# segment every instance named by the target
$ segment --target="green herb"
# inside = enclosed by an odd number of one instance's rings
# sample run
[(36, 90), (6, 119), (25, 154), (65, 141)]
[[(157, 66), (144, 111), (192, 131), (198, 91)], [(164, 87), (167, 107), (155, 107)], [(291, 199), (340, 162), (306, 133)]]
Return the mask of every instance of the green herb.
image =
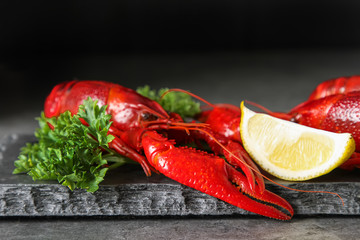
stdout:
[(181, 92), (170, 92), (162, 98), (161, 97), (169, 88), (163, 88), (157, 91), (150, 89), (150, 87), (146, 85), (137, 89), (137, 92), (144, 96), (156, 101), (167, 111), (172, 112), (178, 113), (182, 118), (193, 118), (196, 114), (200, 113), (200, 103), (194, 101), (191, 96), (185, 93)]
[[(35, 135), (38, 140), (36, 143), (28, 143), (22, 148), (18, 159), (15, 163), (14, 174), (23, 173), (29, 174), (35, 180), (56, 180), (63, 185), (67, 186), (72, 190), (78, 188), (85, 189), (90, 192), (95, 192), (99, 187), (99, 183), (102, 182), (107, 171), (111, 168), (118, 167), (126, 163), (136, 163), (129, 159), (118, 154), (109, 148), (108, 143), (112, 141), (114, 137), (107, 134), (109, 130), (111, 115), (106, 114), (106, 105), (100, 108), (95, 101), (88, 98), (79, 108), (78, 114), (71, 116), (71, 112), (65, 112), (58, 117), (50, 118), (46, 118), (43, 112), (37, 119), (40, 127), (36, 130)], [(192, 117), (200, 112), (200, 104), (193, 101), (189, 95), (179, 92), (171, 92), (161, 99), (161, 95), (169, 89), (160, 89), (159, 91), (151, 90), (149, 85), (138, 89), (139, 93), (149, 98), (158, 102), (165, 110), (180, 114), (183, 118), (188, 117)], [(82, 118), (89, 125), (84, 125), (81, 121)]]
[[(107, 134), (111, 124), (110, 120), (111, 116), (106, 114), (106, 106), (99, 108), (96, 101), (92, 101), (89, 97), (79, 108), (78, 114), (71, 116), (71, 112), (66, 112), (55, 118), (46, 118), (43, 112), (38, 120), (40, 128), (36, 130), (35, 135), (38, 139), (38, 143), (29, 143), (22, 149), (17, 161), (15, 161), (15, 167), (14, 174), (27, 172), (35, 180), (57, 180), (72, 190), (76, 188), (85, 189), (90, 192), (96, 191), (100, 182), (102, 181), (109, 167), (110, 162), (114, 162), (117, 167), (129, 161), (131, 161), (109, 149), (108, 143), (112, 141), (114, 137)], [(84, 119), (89, 126), (82, 124), (80, 119)]]

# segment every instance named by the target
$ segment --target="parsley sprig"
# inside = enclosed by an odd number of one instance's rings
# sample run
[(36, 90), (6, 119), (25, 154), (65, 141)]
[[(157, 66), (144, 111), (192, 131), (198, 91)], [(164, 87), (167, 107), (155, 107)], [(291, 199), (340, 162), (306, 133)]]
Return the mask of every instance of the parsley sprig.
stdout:
[[(108, 147), (108, 143), (112, 141), (114, 137), (111, 135), (107, 135), (111, 123), (110, 121), (111, 115), (106, 114), (106, 105), (100, 108), (97, 103), (89, 98), (79, 108), (78, 114), (71, 116), (71, 112), (67, 111), (56, 118), (46, 118), (43, 112), (38, 120), (40, 128), (36, 130), (35, 135), (38, 140), (38, 143), (28, 143), (22, 149), (17, 161), (15, 161), (15, 167), (14, 174), (27, 172), (34, 180), (57, 180), (63, 185), (67, 186), (72, 190), (76, 188), (85, 189), (90, 192), (95, 192), (98, 188), (98, 184), (102, 181), (109, 167), (110, 162), (115, 162), (118, 167), (130, 160), (116, 153)], [(84, 119), (88, 125), (83, 125), (80, 119)]]
[(185, 93), (181, 92), (171, 92), (167, 94), (162, 98), (161, 97), (169, 88), (162, 88), (157, 91), (151, 88), (147, 85), (137, 88), (137, 92), (146, 97), (158, 102), (166, 111), (178, 113), (182, 118), (193, 118), (196, 114), (200, 113), (200, 103), (193, 100), (191, 96)]
[[(58, 117), (46, 118), (43, 112), (38, 119), (39, 124), (39, 128), (35, 131), (35, 135), (38, 141), (35, 143), (28, 143), (22, 148), (17, 160), (15, 162), (14, 174), (22, 173), (26, 173), (32, 177), (34, 181), (39, 180), (56, 180), (63, 185), (68, 187), (72, 190), (78, 188), (85, 189), (90, 192), (95, 192), (104, 178), (108, 170), (118, 167), (126, 163), (136, 163), (125, 157), (120, 155), (110, 148), (108, 144), (115, 138), (111, 135), (107, 134), (111, 125), (111, 115), (106, 114), (106, 106), (99, 107), (96, 102), (89, 98), (79, 107), (78, 113), (72, 116), (69, 111), (62, 113)], [(159, 97), (168, 89), (153, 90), (146, 86), (136, 90), (141, 94), (149, 98), (158, 102), (165, 110), (178, 113), (183, 117), (193, 117), (200, 112), (200, 105), (185, 93), (175, 92), (168, 93), (163, 99)], [(82, 124), (83, 119), (87, 124)]]

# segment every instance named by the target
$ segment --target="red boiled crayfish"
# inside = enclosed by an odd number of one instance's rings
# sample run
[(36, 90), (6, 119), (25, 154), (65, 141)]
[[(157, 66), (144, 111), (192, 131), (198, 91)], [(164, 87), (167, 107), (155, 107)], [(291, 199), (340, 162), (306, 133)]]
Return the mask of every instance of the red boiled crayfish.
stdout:
[(285, 119), (304, 125), (316, 128), (339, 133), (351, 133), (356, 143), (356, 151), (349, 160), (342, 165), (341, 168), (351, 170), (355, 167), (360, 167), (360, 76), (353, 76), (349, 77), (341, 77), (336, 79), (332, 79), (319, 84), (311, 94), (307, 101), (304, 102), (295, 107), (289, 112), (285, 114), (281, 113), (269, 113), (274, 116)]
[(323, 82), (316, 87), (307, 100), (308, 101), (310, 101), (336, 94), (346, 94), (350, 92), (360, 91), (360, 76), (352, 76), (348, 77), (340, 77), (335, 79), (331, 79)]
[[(120, 154), (139, 162), (148, 176), (153, 172), (159, 172), (176, 181), (243, 209), (272, 218), (287, 220), (291, 219), (294, 212), (290, 204), (279, 196), (265, 189), (263, 179), (255, 165), (242, 147), (240, 139), (238, 120), (240, 116), (239, 109), (220, 105), (202, 115), (203, 120), (207, 123), (185, 123), (181, 117), (174, 113), (167, 113), (158, 103), (140, 95), (133, 90), (116, 84), (99, 81), (70, 81), (55, 86), (46, 100), (44, 112), (46, 117), (55, 117), (68, 109), (73, 115), (78, 111), (78, 107), (87, 98), (97, 99), (99, 105), (108, 105), (107, 110), (112, 116), (113, 123), (109, 131), (115, 138), (108, 146)], [(215, 154), (210, 154), (204, 151), (188, 147), (179, 147), (174, 143), (181, 143), (184, 139), (195, 141), (202, 140), (207, 142)], [(220, 156), (224, 154), (226, 161)]]

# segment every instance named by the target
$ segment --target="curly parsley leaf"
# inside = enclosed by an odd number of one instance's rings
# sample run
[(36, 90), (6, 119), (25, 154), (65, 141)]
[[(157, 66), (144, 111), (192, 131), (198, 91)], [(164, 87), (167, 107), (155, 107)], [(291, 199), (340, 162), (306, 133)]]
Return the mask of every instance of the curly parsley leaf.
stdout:
[[(46, 118), (43, 112), (38, 119), (39, 127), (34, 134), (39, 141), (35, 143), (28, 143), (22, 148), (17, 160), (15, 162), (14, 174), (22, 173), (26, 173), (32, 177), (34, 181), (39, 180), (56, 180), (63, 185), (67, 186), (72, 190), (78, 188), (85, 189), (90, 192), (94, 192), (98, 189), (106, 174), (109, 169), (115, 168), (127, 163), (135, 163), (127, 158), (118, 154), (109, 148), (108, 143), (112, 141), (114, 137), (107, 134), (111, 124), (111, 115), (106, 114), (106, 106), (99, 107), (96, 102), (89, 98), (79, 108), (78, 113), (72, 116), (70, 112), (66, 112), (57, 117), (51, 118)], [(137, 89), (138, 93), (158, 102), (166, 111), (178, 113), (182, 118), (191, 118), (200, 112), (200, 104), (194, 101), (191, 96), (181, 92), (171, 92), (161, 98), (162, 94), (169, 89), (164, 88), (157, 91), (151, 89), (148, 85)], [(84, 126), (83, 121), (87, 122)]]
[(162, 88), (157, 91), (152, 89), (148, 85), (142, 86), (144, 87), (139, 87), (136, 91), (140, 94), (153, 100), (158, 102), (166, 111), (178, 113), (182, 118), (193, 118), (195, 115), (200, 113), (200, 103), (193, 100), (191, 96), (185, 93), (181, 92), (171, 92), (167, 94), (161, 99), (162, 94), (169, 90), (168, 88)]
[[(119, 166), (131, 161), (109, 149), (108, 143), (112, 141), (114, 137), (107, 134), (110, 126), (111, 115), (106, 114), (106, 106), (98, 107), (97, 102), (88, 98), (79, 108), (78, 114), (71, 116), (71, 112), (66, 112), (55, 118), (46, 118), (43, 112), (38, 120), (40, 128), (36, 130), (35, 135), (38, 140), (38, 143), (29, 143), (22, 148), (17, 161), (15, 161), (15, 167), (14, 174), (21, 173), (28, 173), (34, 180), (57, 180), (63, 185), (67, 186), (72, 190), (76, 188), (85, 189), (90, 192), (96, 191), (100, 182), (102, 182), (111, 162), (115, 162), (114, 165)], [(83, 124), (81, 119), (85, 120), (86, 125)]]

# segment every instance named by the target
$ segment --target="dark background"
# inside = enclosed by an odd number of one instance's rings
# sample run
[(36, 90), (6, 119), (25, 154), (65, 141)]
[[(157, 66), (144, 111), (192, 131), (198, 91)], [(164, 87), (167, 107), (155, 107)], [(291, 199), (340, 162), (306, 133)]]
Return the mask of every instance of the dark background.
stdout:
[[(296, 103), (286, 101), (286, 94), (299, 98), (306, 98), (305, 93), (313, 89), (316, 84), (324, 80), (345, 75), (360, 74), (358, 67), (360, 40), (359, 19), (360, 1), (296, 1), (278, 0), (236, 1), (232, 0), (212, 1), (157, 0), (109, 1), (73, 1), (0, 1), (0, 8), (0, 118), (32, 107), (40, 111), (45, 97), (57, 82), (74, 79), (92, 79), (112, 81), (133, 88), (141, 85), (148, 84), (155, 88), (164, 87), (181, 87), (202, 95), (212, 101), (225, 101), (238, 104), (242, 99), (249, 99), (277, 109), (287, 109)], [(267, 95), (268, 100), (261, 98), (263, 92), (272, 92), (274, 95)]]
[(360, 8), (360, 1), (288, 1), (284, 0), (267, 1), (263, 0), (247, 1), (236, 1), (230, 0), (216, 1), (212, 0), (194, 1), (174, 0), (170, 1), (160, 0), (117, 1), (48, 1), (2, 1), (0, 5), (1, 13), (1, 50), (5, 55), (20, 54), (53, 54), (98, 53), (112, 54), (181, 51), (224, 51), (284, 48), (311, 48), (358, 47), (360, 42), (359, 19), (358, 15)]

